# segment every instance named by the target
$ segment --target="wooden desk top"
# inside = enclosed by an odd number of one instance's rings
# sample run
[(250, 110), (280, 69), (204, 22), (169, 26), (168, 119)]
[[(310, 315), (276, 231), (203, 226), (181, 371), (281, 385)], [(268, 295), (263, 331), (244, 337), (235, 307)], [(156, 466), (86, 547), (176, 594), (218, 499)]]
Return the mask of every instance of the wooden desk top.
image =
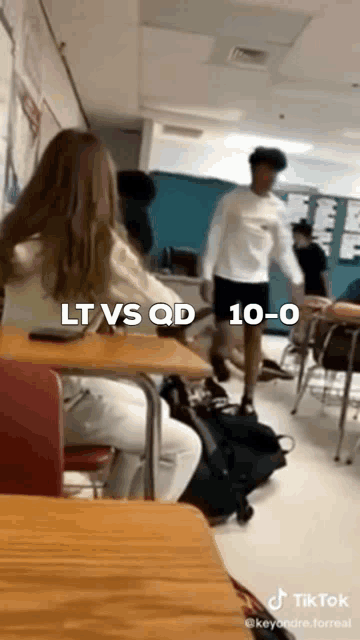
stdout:
[(79, 341), (67, 344), (33, 341), (29, 340), (26, 332), (9, 327), (3, 327), (0, 331), (0, 358), (35, 364), (43, 364), (56, 369), (82, 369), (86, 371), (102, 370), (114, 373), (137, 374), (135, 373), (184, 375), (190, 378), (201, 378), (212, 374), (211, 366), (190, 350), (175, 340), (168, 338), (160, 338), (156, 336), (131, 334), (125, 335), (107, 335), (89, 334)]
[(226, 574), (208, 526), (200, 513), (187, 505), (102, 500), (91, 502), (79, 500), (40, 498), (17, 496), (0, 496), (0, 563), (1, 583), (0, 606), (0, 636), (2, 640), (38, 640), (42, 638), (68, 640), (107, 640), (112, 637), (121, 640), (181, 640), (193, 638), (197, 640), (251, 640), (250, 632), (246, 628), (241, 605)]
[(327, 308), (324, 314), (324, 318), (334, 322), (344, 322), (349, 324), (356, 325), (360, 324), (360, 305), (352, 302), (340, 301), (341, 302), (336, 302), (331, 306)]

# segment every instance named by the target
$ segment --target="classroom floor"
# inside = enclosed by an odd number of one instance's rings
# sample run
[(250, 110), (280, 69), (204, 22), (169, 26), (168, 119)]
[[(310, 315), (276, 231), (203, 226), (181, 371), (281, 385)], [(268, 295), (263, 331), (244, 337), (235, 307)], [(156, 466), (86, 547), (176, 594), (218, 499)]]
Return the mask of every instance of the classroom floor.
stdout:
[[(358, 609), (360, 594), (359, 530), (360, 518), (359, 500), (360, 492), (360, 453), (351, 467), (333, 461), (337, 437), (338, 408), (328, 407), (322, 412), (320, 402), (307, 391), (296, 417), (290, 415), (295, 392), (295, 382), (279, 381), (258, 384), (256, 403), (260, 421), (269, 425), (278, 433), (290, 434), (296, 438), (296, 448), (289, 456), (287, 467), (275, 473), (269, 484), (251, 494), (250, 502), (256, 510), (251, 522), (241, 528), (234, 520), (214, 529), (215, 539), (229, 573), (253, 591), (264, 603), (281, 588), (289, 595), (284, 599), (282, 608), (274, 613), (279, 620), (306, 620), (314, 628), (291, 628), (298, 640), (358, 640), (360, 636), (360, 623)], [(326, 595), (315, 600), (316, 608), (307, 600), (293, 594), (308, 594), (312, 596), (325, 593), (331, 596), (348, 596), (349, 607), (327, 606)], [(285, 337), (265, 336), (266, 353), (278, 361), (286, 342)], [(353, 421), (354, 409), (348, 412), (347, 434), (342, 458), (360, 433), (360, 423)], [(235, 374), (226, 386), (228, 391), (237, 401), (242, 389), (241, 375)], [(323, 627), (334, 619), (348, 624), (351, 617), (351, 628)], [(334, 606), (335, 599), (328, 602)]]
[[(337, 422), (340, 409), (328, 406), (322, 411), (320, 402), (308, 391), (304, 397), (297, 415), (290, 415), (295, 394), (295, 381), (274, 381), (258, 384), (256, 403), (260, 421), (270, 426), (278, 433), (290, 434), (296, 439), (296, 449), (289, 455), (288, 466), (275, 473), (268, 484), (251, 494), (250, 501), (256, 512), (248, 525), (240, 526), (234, 519), (212, 531), (228, 572), (251, 590), (265, 603), (281, 588), (288, 594), (281, 609), (273, 613), (281, 621), (290, 621), (297, 640), (360, 640), (360, 615), (357, 608), (360, 600), (360, 567), (358, 534), (360, 530), (360, 451), (352, 466), (333, 462), (337, 438)], [(348, 598), (349, 607), (326, 606), (322, 606), (321, 597), (315, 600), (316, 608), (307, 600), (293, 594), (341, 596)], [(287, 338), (265, 335), (264, 345), (267, 355), (279, 362)], [(342, 459), (360, 434), (360, 422), (353, 421), (354, 409), (348, 411), (347, 432)], [(238, 402), (242, 389), (242, 374), (233, 369), (234, 375), (225, 387), (234, 400)], [(71, 482), (85, 482), (78, 474), (72, 474)], [(336, 628), (333, 621), (352, 627)], [(355, 376), (354, 386), (360, 386), (360, 376)], [(84, 490), (81, 497), (90, 497), (92, 493)], [(322, 596), (324, 605), (328, 596)]]

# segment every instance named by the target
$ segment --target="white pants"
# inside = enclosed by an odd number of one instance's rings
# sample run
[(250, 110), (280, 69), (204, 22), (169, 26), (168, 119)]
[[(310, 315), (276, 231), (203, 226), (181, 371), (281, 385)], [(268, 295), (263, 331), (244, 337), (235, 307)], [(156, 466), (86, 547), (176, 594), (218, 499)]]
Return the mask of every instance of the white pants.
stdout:
[[(65, 431), (65, 444), (95, 444), (113, 446), (122, 451), (109, 480), (108, 495), (118, 498), (144, 498), (144, 463), (146, 412), (146, 399), (140, 388), (130, 381), (113, 381), (102, 378), (81, 378), (81, 387), (90, 391), (66, 416)], [(164, 501), (177, 501), (189, 483), (198, 465), (202, 449), (200, 438), (191, 428), (171, 418), (169, 406), (161, 399), (162, 416), (161, 449), (156, 490), (156, 499)]]

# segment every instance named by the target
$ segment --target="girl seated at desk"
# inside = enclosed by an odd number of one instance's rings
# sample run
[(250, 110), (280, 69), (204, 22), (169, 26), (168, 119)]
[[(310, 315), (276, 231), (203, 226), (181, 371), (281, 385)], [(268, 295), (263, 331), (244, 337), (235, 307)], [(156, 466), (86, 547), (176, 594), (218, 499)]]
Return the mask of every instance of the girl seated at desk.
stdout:
[[(90, 302), (99, 308), (100, 303), (139, 303), (143, 313), (154, 303), (162, 302), (172, 306), (181, 301), (177, 295), (144, 270), (135, 250), (130, 248), (125, 229), (117, 226), (117, 204), (116, 183), (110, 157), (101, 142), (91, 133), (63, 130), (50, 142), (35, 173), (1, 228), (0, 260), (5, 296), (3, 325), (11, 325), (29, 332), (36, 328), (61, 329), (61, 303), (69, 303), (69, 317), (81, 319), (80, 311), (75, 309), (75, 303)], [(64, 377), (64, 398), (74, 397), (82, 390), (90, 392), (66, 415), (65, 444), (93, 444), (114, 446), (122, 451), (107, 488), (110, 496), (120, 498), (142, 498), (144, 494), (143, 463), (145, 439), (146, 402), (141, 390), (131, 382), (109, 380), (102, 378), (78, 378)], [(200, 460), (201, 444), (199, 437), (191, 428), (171, 418), (167, 404), (162, 400), (162, 440), (157, 499), (176, 502), (186, 488)], [(90, 322), (94, 312), (89, 311)]]

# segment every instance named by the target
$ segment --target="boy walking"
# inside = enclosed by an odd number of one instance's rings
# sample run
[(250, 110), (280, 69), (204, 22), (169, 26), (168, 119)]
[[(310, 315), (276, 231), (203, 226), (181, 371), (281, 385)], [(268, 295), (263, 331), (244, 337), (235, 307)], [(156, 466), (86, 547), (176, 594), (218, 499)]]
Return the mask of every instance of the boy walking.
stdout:
[[(275, 249), (279, 266), (293, 284), (293, 300), (298, 304), (302, 302), (304, 278), (293, 250), (291, 233), (282, 222), (283, 203), (271, 192), (277, 175), (287, 167), (286, 157), (280, 150), (258, 147), (249, 158), (252, 176), (251, 187), (245, 191), (236, 188), (221, 199), (215, 212), (208, 236), (206, 249), (204, 254), (201, 293), (204, 301), (214, 304), (217, 328), (210, 354), (212, 366), (219, 381), (225, 381), (230, 377), (226, 362), (236, 344), (236, 326), (230, 324), (233, 314), (230, 308), (240, 303), (243, 310), (249, 304), (259, 304), (265, 315), (269, 310), (269, 269), (270, 257)], [(244, 324), (245, 350), (245, 386), (240, 408), (240, 415), (256, 415), (253, 399), (261, 358), (261, 340), (264, 326), (264, 322), (256, 325)]]

